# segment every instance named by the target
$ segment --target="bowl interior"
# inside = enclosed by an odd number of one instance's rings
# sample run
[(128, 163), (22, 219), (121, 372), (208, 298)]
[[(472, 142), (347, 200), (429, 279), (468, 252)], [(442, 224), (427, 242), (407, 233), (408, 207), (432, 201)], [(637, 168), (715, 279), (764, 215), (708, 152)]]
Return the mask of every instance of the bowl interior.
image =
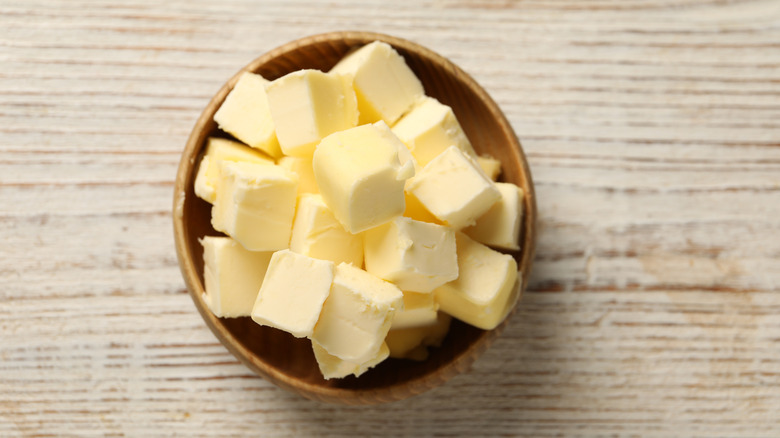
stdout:
[(522, 272), (522, 289), (526, 285), (534, 247), (535, 199), (530, 173), (518, 141), (507, 120), (490, 97), (466, 74), (444, 58), (414, 43), (385, 35), (363, 32), (337, 32), (304, 38), (271, 51), (252, 62), (228, 81), (211, 101), (196, 124), (183, 154), (176, 181), (174, 225), (177, 250), (183, 275), (193, 300), (205, 321), (220, 340), (234, 355), (255, 372), (278, 385), (298, 392), (307, 397), (325, 401), (355, 404), (373, 403), (401, 399), (434, 387), (466, 369), (502, 330), (505, 324), (492, 331), (480, 330), (455, 320), (442, 346), (430, 349), (430, 358), (423, 362), (389, 359), (360, 377), (326, 380), (322, 378), (313, 355), (309, 340), (296, 338), (279, 330), (259, 326), (249, 318), (220, 319), (213, 316), (203, 301), (203, 271), (202, 248), (198, 240), (205, 235), (220, 235), (210, 225), (211, 205), (195, 196), (193, 188), (196, 167), (208, 136), (225, 136), (216, 126), (213, 116), (242, 71), (255, 72), (270, 80), (302, 68), (328, 70), (350, 50), (376, 40), (386, 41), (398, 51), (423, 83), (426, 93), (451, 106), (477, 152), (490, 155), (502, 161), (502, 180), (518, 184), (525, 192), (525, 212), (521, 235), (521, 250), (513, 254)]

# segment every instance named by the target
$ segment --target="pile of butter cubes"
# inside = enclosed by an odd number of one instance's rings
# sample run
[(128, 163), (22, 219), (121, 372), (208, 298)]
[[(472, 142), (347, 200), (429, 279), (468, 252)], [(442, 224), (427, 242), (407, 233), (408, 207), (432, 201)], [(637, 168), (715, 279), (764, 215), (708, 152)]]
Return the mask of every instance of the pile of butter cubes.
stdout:
[(501, 170), (497, 159), (477, 155), (450, 107), (425, 94), (423, 86), (403, 59), (389, 44), (375, 41), (348, 54), (328, 72), (301, 69), (270, 82), (256, 74), (244, 73), (213, 117), (220, 129), (235, 139), (210, 137), (198, 168), (194, 188), (197, 196), (212, 204), (211, 224), (224, 235), (202, 237), (206, 304), (217, 317), (251, 317), (256, 323), (308, 338), (325, 379), (359, 375), (389, 357), (425, 360), (429, 347), (440, 345), (448, 330), (452, 316), (481, 329), (494, 329), (514, 306), (519, 294), (517, 265), (514, 258), (497, 250), (518, 250), (523, 191), (514, 184), (495, 182)]

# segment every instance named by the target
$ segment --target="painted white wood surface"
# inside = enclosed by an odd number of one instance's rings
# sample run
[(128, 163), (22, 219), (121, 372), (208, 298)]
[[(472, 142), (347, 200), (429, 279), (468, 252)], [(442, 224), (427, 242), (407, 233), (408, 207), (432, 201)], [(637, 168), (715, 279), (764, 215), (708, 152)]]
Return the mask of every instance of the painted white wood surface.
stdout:
[[(780, 2), (703, 0), (351, 1), (109, 1), (1, 0), (0, 5), (0, 415), (0, 436), (317, 436), (422, 435), (451, 436), (780, 436)], [(540, 217), (537, 255), (530, 288), (504, 336), (465, 374), (436, 390), (403, 402), (369, 408), (351, 408), (315, 403), (287, 393), (250, 374), (215, 339), (202, 322), (184, 289), (174, 253), (170, 212), (175, 168), (190, 129), (212, 94), (239, 68), (275, 46), (305, 35), (346, 28), (377, 31), (416, 41), (450, 58), (481, 82), (506, 112), (528, 154), (537, 189)]]

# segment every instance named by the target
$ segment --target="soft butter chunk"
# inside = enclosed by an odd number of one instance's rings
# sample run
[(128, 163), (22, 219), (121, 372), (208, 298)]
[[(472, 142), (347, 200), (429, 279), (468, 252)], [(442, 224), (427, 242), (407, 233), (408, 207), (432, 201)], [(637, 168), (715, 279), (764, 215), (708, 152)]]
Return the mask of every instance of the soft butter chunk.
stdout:
[(487, 155), (477, 156), (476, 160), (479, 166), (483, 171), (491, 180), (496, 181), (501, 173), (501, 163), (499, 160)]
[(393, 358), (405, 359), (409, 359), (421, 361), (427, 359), (428, 355), (428, 347), (439, 347), (449, 331), (452, 317), (443, 312), (439, 312), (436, 317), (434, 322), (428, 325), (394, 329), (391, 329), (388, 333), (385, 341), (389, 350), (389, 356)]
[(450, 146), (455, 146), (468, 155), (476, 157), (476, 153), (450, 107), (442, 104), (432, 97), (425, 97), (418, 102), (409, 113), (402, 118), (392, 127), (393, 131), (408, 147), (420, 166), (424, 166)]
[(335, 263), (348, 263), (358, 267), (363, 267), (363, 241), (360, 235), (354, 235), (346, 231), (338, 221), (319, 195), (313, 194), (303, 194), (299, 196), (290, 241), (290, 249), (295, 252), (319, 259), (331, 260)]
[(241, 317), (250, 315), (259, 290), (263, 282), (271, 258), (272, 252), (259, 252), (249, 251), (229, 237), (204, 236), (200, 241), (203, 247), (205, 292), (203, 298), (214, 315), (218, 317)]
[(366, 362), (358, 363), (343, 360), (330, 354), (320, 345), (313, 341), (312, 345), (315, 357), (318, 363), (319, 368), (323, 376), (326, 380), (334, 378), (342, 378), (351, 375), (358, 377), (383, 361), (389, 356), (389, 349), (386, 343), (383, 343), (375, 356)]
[(278, 161), (278, 165), (298, 175), (299, 179), (298, 194), (300, 195), (306, 193), (320, 193), (314, 176), (311, 157), (301, 157), (283, 156)]
[(265, 88), (268, 81), (256, 74), (246, 72), (242, 74), (234, 87), (213, 117), (222, 130), (229, 133), (241, 141), (250, 146), (261, 150), (275, 158), (281, 156), (281, 151), (269, 109)]
[(516, 185), (509, 183), (495, 183), (501, 195), (501, 199), (497, 202), (485, 213), (480, 217), (474, 225), (462, 230), (473, 239), (477, 241), (490, 246), (508, 250), (520, 250), (519, 243), (520, 229), (523, 211), (523, 191)]
[(260, 251), (270, 251), (283, 249), (288, 247), (295, 210), (297, 190), (297, 176), (278, 166), (244, 162), (222, 162), (221, 171), (221, 180), (218, 185), (216, 198), (212, 210), (212, 224), (215, 230), (224, 232), (242, 244), (247, 250)]
[(453, 228), (458, 229), (471, 225), (495, 203), (500, 199), (500, 193), (493, 182), (486, 176), (474, 161), (456, 146), (451, 146), (423, 167), (409, 183), (406, 190), (420, 201), (423, 206), (434, 216)]
[(416, 292), (430, 292), (437, 287), (457, 278), (458, 272), (455, 238), (454, 232), (451, 228), (440, 225), (418, 221), (399, 216), (385, 224), (368, 230), (364, 234), (364, 253), (366, 270), (371, 273), (398, 286), (401, 290)]
[(267, 155), (255, 149), (250, 148), (240, 143), (230, 140), (214, 137), (210, 137), (207, 142), (207, 146), (204, 154), (201, 160), (194, 185), (194, 190), (197, 196), (213, 204), (216, 197), (216, 186), (221, 178), (220, 167), (222, 161), (230, 161), (237, 162), (241, 161), (258, 163), (263, 164), (274, 164), (273, 160)]
[(497, 252), (461, 233), (456, 234), (459, 269), (459, 278), (436, 289), (434, 293), (441, 310), (462, 321), (482, 329), (491, 330), (501, 323), (517, 301), (519, 293), (516, 283), (518, 276), (516, 261), (509, 255)]
[(314, 330), (312, 339), (326, 350), (329, 354), (353, 363), (363, 363), (375, 358), (389, 329), (395, 311), (403, 307), (403, 294), (397, 287), (353, 266), (342, 263), (336, 267), (330, 294), (323, 307), (319, 320)]
[(435, 301), (434, 294), (403, 291), (403, 309), (395, 312), (393, 320), (391, 324), (391, 330), (414, 327), (427, 326), (435, 323), (437, 319), (437, 313), (439, 306)]
[(373, 123), (381, 120), (391, 125), (397, 120), (413, 105), (415, 101), (424, 95), (424, 90), (422, 84), (405, 62), (404, 58), (386, 43), (377, 41), (362, 47), (343, 58), (330, 72), (348, 74), (354, 77), (353, 84), (357, 97), (360, 115), (359, 124)]
[(382, 224), (403, 213), (405, 209), (404, 192), (405, 181), (414, 175), (414, 160), (409, 156), (405, 158), (408, 152), (403, 144), (392, 133), (383, 121), (372, 124), (364, 125), (332, 134), (321, 141), (313, 155), (313, 171), (321, 194), (324, 200), (347, 231), (357, 233)]
[[(419, 221), (440, 224), (443, 224), (440, 220), (431, 214), (419, 200), (409, 193), (405, 191), (405, 208), (403, 216)], [(407, 184), (411, 183), (412, 179), (407, 180)]]
[(307, 337), (311, 336), (330, 291), (334, 275), (334, 266), (332, 262), (312, 258), (286, 250), (273, 252), (265, 277), (254, 304), (251, 316), (254, 321), (261, 325), (274, 327), (292, 334), (297, 337)]
[(352, 77), (343, 75), (324, 73), (317, 70), (299, 70), (275, 80), (266, 86), (266, 90), (270, 110), (281, 149), (285, 155), (304, 157), (311, 156), (318, 141), (330, 134), (356, 126), (358, 121), (357, 101), (352, 85)]

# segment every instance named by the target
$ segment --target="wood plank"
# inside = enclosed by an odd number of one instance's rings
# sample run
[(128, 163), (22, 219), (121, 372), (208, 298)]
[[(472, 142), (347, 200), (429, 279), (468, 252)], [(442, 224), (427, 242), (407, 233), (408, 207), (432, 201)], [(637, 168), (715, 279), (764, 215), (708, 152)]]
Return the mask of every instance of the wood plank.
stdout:
[[(480, 1), (452, 0), (392, 2), (341, 0), (326, 7), (312, 0), (191, 2), (10, 0), (0, 3), (0, 287), (0, 435), (6, 437), (195, 435), (206, 436), (518, 436), (775, 437), (780, 435), (780, 179), (780, 3), (773, 0), (574, 0)], [(260, 54), (300, 36), (341, 29), (369, 29), (413, 40), (449, 57), (482, 84), (504, 110), (522, 142), (535, 179), (539, 208), (537, 255), (528, 291), (503, 336), (467, 373), (430, 392), (395, 404), (364, 408), (317, 404), (283, 391), (252, 375), (220, 345), (202, 322), (184, 288), (175, 257), (170, 216), (173, 182), (181, 151), (200, 111), (228, 78)]]

